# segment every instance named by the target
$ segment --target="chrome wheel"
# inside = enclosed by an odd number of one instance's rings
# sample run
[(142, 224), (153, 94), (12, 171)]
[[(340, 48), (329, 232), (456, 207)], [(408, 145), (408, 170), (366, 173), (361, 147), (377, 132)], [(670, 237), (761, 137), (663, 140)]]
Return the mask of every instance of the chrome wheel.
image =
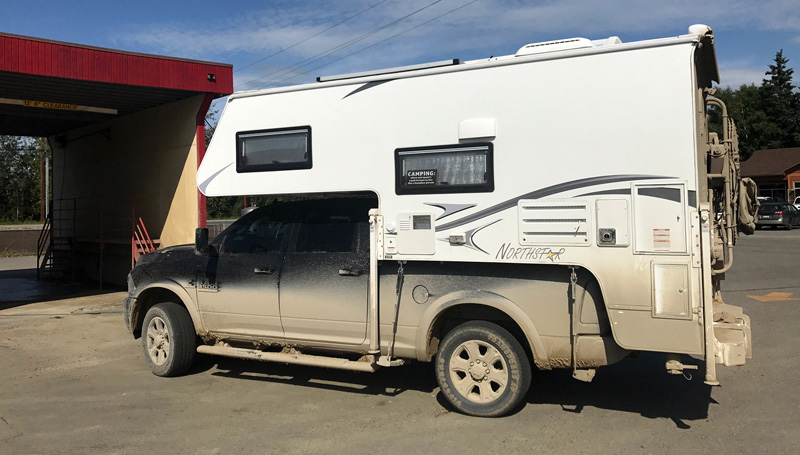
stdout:
[(495, 401), (504, 393), (509, 382), (509, 373), (507, 363), (499, 351), (493, 346), (483, 341), (477, 340), (471, 340), (462, 343), (454, 350), (449, 362), (450, 379), (458, 393), (471, 402), (485, 404)]
[(147, 327), (146, 334), (146, 349), (151, 361), (157, 365), (163, 365), (167, 360), (169, 355), (170, 341), (170, 335), (165, 322), (161, 317), (155, 316), (150, 321)]

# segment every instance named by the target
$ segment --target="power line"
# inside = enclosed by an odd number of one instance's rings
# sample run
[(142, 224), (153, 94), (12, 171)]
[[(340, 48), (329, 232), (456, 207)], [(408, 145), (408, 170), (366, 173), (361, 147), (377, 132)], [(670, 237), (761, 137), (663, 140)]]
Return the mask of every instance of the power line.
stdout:
[(305, 63), (318, 61), (336, 52), (352, 45), (408, 18), (442, 1), (443, 0), (435, 0), (427, 5), (395, 20), (360, 36), (327, 50), (313, 56), (305, 59), (286, 68), (268, 73), (237, 85), (239, 88), (255, 82), (261, 81), (268, 77), (288, 72), (290, 74), (297, 71), (298, 67)]
[(343, 24), (380, 5), (389, 0), (383, 0), (363, 10), (354, 15), (311, 36), (265, 57), (247, 65), (234, 70), (234, 73), (250, 67), (282, 53), (308, 41), (338, 26)]
[(393, 38), (408, 32), (425, 25), (438, 19), (479, 1), (481, 0), (473, 0), (465, 4), (422, 23), (379, 41), (363, 48), (324, 64), (310, 69), (300, 73), (291, 75), (276, 82), (275, 85), (294, 77), (306, 74), (317, 69), (330, 65), (355, 54), (378, 45)]

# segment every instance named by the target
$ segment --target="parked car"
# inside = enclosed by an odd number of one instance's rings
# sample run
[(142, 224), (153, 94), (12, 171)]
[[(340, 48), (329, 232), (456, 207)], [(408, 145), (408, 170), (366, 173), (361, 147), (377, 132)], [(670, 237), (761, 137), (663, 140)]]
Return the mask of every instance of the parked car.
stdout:
[(793, 206), (799, 210), (800, 210), (800, 196), (799, 196), (797, 197), (796, 197), (793, 204), (795, 205)]
[(756, 224), (757, 228), (761, 228), (766, 226), (781, 227), (791, 230), (795, 226), (800, 226), (800, 211), (794, 206), (786, 202), (767, 202), (761, 204), (758, 213), (758, 218)]

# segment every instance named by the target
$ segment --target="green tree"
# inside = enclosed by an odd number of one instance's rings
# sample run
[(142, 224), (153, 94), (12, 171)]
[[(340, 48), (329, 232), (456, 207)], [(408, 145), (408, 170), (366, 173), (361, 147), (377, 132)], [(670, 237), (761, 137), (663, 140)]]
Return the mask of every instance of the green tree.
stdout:
[[(752, 84), (748, 85), (743, 85), (737, 90), (729, 88), (718, 89), (715, 95), (725, 103), (728, 109), (728, 114), (735, 122), (739, 137), (741, 159), (747, 159), (757, 150), (767, 148), (778, 134), (779, 129), (763, 109), (762, 102), (761, 89)], [(711, 131), (716, 131), (722, 139), (722, 122), (721, 113), (714, 109), (710, 111), (709, 120), (709, 127)]]
[(782, 49), (776, 53), (774, 64), (769, 65), (769, 70), (764, 74), (770, 77), (763, 80), (760, 93), (762, 98), (763, 108), (769, 119), (777, 128), (770, 137), (766, 147), (773, 148), (791, 147), (797, 144), (798, 125), (797, 112), (797, 96), (794, 92), (794, 86), (792, 82), (793, 70), (787, 66), (789, 60), (784, 57)]
[(39, 220), (40, 216), (41, 166), (41, 159), (50, 151), (45, 140), (13, 136), (0, 136), (0, 220), (7, 222), (19, 222)]

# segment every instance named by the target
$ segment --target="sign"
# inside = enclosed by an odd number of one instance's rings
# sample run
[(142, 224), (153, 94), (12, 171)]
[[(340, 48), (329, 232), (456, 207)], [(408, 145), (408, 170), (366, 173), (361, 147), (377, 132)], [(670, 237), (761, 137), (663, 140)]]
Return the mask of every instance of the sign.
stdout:
[(438, 181), (438, 169), (430, 169), (428, 170), (409, 170), (406, 174), (406, 186), (436, 185)]
[(25, 100), (4, 98), (0, 98), (0, 104), (17, 105), (32, 108), (48, 109), (78, 112), (89, 112), (116, 115), (119, 111), (116, 109), (78, 105), (45, 101)]

